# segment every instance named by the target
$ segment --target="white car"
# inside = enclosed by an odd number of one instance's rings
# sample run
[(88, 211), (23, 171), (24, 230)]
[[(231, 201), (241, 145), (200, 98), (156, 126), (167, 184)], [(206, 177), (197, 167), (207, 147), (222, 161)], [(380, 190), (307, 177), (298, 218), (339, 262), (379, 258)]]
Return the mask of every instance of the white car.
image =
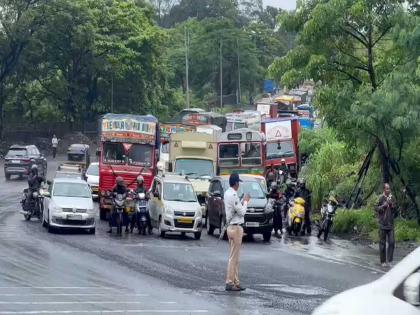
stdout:
[(53, 182), (49, 183), (49, 187), (48, 191), (44, 192), (44, 207), (42, 221), (44, 227), (47, 227), (49, 232), (55, 229), (64, 228), (72, 228), (88, 230), (91, 234), (95, 234), (95, 210), (89, 185), (84, 181), (80, 179), (64, 178), (56, 178)]
[(202, 223), (202, 208), (199, 203), (190, 181), (183, 176), (167, 174), (155, 177), (151, 190), (151, 199), (149, 203), (149, 209), (153, 227), (157, 228), (161, 237), (165, 236), (166, 232), (170, 232), (193, 233), (196, 240), (201, 239)]
[(86, 180), (89, 185), (91, 189), (93, 198), (97, 199), (98, 197), (99, 199), (99, 163), (97, 162), (93, 162), (95, 163), (91, 163), (86, 172)]
[(420, 309), (420, 247), (419, 247), (383, 276), (379, 279), (369, 284), (349, 290), (332, 297), (314, 311), (313, 315), (394, 315), (398, 314), (405, 315), (420, 315)]

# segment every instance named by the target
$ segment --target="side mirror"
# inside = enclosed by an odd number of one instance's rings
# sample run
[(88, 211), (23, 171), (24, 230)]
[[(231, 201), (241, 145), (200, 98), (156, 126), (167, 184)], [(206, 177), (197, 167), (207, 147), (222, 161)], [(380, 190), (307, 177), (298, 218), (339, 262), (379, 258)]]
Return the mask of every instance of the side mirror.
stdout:
[(403, 290), (404, 298), (406, 302), (414, 306), (419, 306), (420, 304), (420, 272), (416, 272), (408, 277), (405, 281), (403, 286)]
[(47, 184), (50, 185), (52, 184), (52, 181), (48, 180), (47, 179)]
[(156, 198), (160, 199), (160, 196), (158, 192), (153, 192), (153, 196)]
[(173, 163), (172, 162), (168, 162), (168, 172), (171, 172), (169, 173), (173, 172)]

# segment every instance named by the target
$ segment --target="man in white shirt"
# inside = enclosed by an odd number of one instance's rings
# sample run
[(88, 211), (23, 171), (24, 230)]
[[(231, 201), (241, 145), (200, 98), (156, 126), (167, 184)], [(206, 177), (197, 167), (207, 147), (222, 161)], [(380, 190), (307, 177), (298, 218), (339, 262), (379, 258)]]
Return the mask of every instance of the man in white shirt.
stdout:
[(230, 252), (227, 270), (226, 283), (226, 291), (241, 291), (246, 289), (240, 286), (239, 275), (239, 257), (241, 245), (242, 243), (244, 218), (250, 197), (251, 196), (245, 194), (242, 203), (237, 194), (241, 180), (240, 180), (239, 175), (234, 173), (230, 175), (229, 182), (230, 188), (224, 193), (224, 202), (227, 226), (227, 233), (229, 241)]
[(57, 157), (56, 156), (58, 144), (58, 139), (54, 133), (52, 140), (52, 148), (53, 158)]

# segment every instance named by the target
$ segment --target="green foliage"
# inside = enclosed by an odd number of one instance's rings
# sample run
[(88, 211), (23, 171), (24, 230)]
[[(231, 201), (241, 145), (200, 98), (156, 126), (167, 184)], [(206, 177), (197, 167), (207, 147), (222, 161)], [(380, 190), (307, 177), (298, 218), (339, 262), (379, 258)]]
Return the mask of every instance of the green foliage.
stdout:
[(329, 128), (321, 128), (314, 130), (302, 129), (300, 133), (299, 145), (299, 149), (302, 154), (306, 154), (308, 157), (317, 152), (324, 144), (333, 142), (337, 141), (336, 134), (334, 130)]
[(402, 220), (398, 220), (396, 221), (395, 230), (395, 237), (396, 241), (410, 241), (414, 240), (420, 243), (420, 229), (418, 225), (415, 221)]

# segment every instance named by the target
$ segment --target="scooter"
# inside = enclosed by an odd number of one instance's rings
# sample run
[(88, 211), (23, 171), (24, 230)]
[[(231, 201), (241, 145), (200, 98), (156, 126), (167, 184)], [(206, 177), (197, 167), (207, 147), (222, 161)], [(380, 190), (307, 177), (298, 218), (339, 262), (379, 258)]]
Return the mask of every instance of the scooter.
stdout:
[(114, 211), (115, 218), (115, 222), (117, 229), (117, 234), (120, 235), (122, 234), (122, 228), (124, 224), (124, 215), (125, 207), (126, 195), (124, 194), (114, 194), (113, 203), (114, 207), (113, 211)]
[[(139, 193), (136, 198), (135, 211), (135, 222), (137, 226), (139, 234), (146, 235), (146, 229), (147, 231), (149, 225), (148, 222), (148, 212), (149, 214), (148, 205), (148, 201), (146, 197), (145, 193)], [(133, 223), (131, 227), (131, 232), (133, 231), (134, 227)], [(151, 230), (149, 228), (149, 234), (151, 234)]]
[(305, 212), (304, 207), (305, 201), (301, 198), (296, 198), (293, 203), (289, 205), (288, 217), (289, 225), (287, 229), (287, 230), (290, 235), (295, 234), (295, 236), (297, 236), (301, 233), (304, 221), (304, 216)]

